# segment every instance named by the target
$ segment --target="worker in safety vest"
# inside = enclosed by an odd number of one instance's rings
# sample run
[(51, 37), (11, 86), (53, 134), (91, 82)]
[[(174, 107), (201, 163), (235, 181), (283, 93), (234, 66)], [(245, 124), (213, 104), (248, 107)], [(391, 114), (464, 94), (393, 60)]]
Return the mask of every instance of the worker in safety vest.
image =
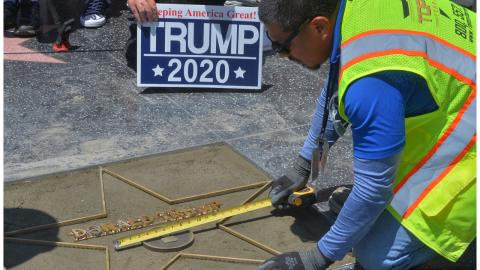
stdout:
[(427, 261), (439, 255), (453, 262), (457, 261), (475, 237), (476, 223), (476, 43), (476, 17), (474, 13), (447, 0), (395, 1), (372, 0), (261, 0), (258, 15), (265, 24), (275, 50), (313, 70), (329, 59), (329, 78), (320, 96), (309, 133), (293, 167), (274, 182), (270, 196), (274, 205), (282, 205), (289, 194), (304, 187), (310, 174), (311, 161), (318, 149), (326, 149), (326, 143), (333, 144), (348, 122), (351, 126), (353, 139), (354, 171), (353, 187), (334, 224), (310, 251), (284, 253), (266, 261), (256, 269), (324, 269), (334, 261), (342, 259), (352, 249), (358, 263), (365, 269), (407, 269)]

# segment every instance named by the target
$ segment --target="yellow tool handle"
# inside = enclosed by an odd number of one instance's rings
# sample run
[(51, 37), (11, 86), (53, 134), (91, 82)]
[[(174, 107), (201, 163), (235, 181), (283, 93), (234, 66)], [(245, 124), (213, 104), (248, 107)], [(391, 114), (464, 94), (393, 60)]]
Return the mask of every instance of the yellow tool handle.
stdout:
[(305, 187), (304, 189), (297, 191), (296, 191), (292, 194), (297, 195), (298, 195), (298, 196), (314, 194), (315, 190), (311, 187)]
[(208, 223), (230, 217), (256, 210), (271, 206), (271, 199), (264, 199), (264, 200), (248, 203), (243, 205), (204, 215), (173, 222), (147, 230), (147, 231), (121, 238), (114, 241), (115, 250), (119, 250), (141, 244), (144, 241), (170, 234), (187, 229)]
[(311, 187), (307, 187), (303, 189), (295, 192), (291, 194), (288, 198), (288, 203), (294, 206), (299, 207), (304, 206), (308, 206), (314, 203), (315, 201), (315, 190)]

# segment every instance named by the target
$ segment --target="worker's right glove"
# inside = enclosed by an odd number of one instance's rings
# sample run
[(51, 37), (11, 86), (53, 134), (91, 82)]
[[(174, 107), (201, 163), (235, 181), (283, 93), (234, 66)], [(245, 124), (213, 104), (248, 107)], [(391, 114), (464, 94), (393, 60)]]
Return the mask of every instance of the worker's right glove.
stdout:
[(273, 181), (272, 185), (272, 189), (269, 195), (271, 199), (273, 207), (282, 208), (287, 205), (288, 196), (294, 192), (304, 188), (307, 183), (308, 179), (310, 175), (310, 161), (307, 160), (300, 156), (299, 155), (293, 166), (287, 170), (286, 174)]

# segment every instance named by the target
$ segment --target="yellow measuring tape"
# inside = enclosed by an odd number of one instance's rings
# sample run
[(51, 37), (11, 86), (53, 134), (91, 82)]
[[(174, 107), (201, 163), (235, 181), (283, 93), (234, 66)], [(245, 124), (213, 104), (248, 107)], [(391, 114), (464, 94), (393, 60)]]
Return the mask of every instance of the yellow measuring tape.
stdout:
[(156, 238), (194, 227), (219, 220), (256, 210), (271, 206), (271, 199), (265, 199), (263, 200), (249, 203), (239, 206), (208, 214), (194, 217), (170, 223), (147, 230), (147, 231), (121, 238), (114, 241), (115, 250), (119, 250), (138, 245), (144, 241)]

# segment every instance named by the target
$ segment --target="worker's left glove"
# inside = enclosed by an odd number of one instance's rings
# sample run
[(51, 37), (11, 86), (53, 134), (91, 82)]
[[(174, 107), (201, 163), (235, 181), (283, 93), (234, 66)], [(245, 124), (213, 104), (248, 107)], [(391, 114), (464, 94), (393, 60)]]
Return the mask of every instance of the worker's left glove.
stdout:
[(304, 252), (290, 252), (281, 254), (267, 260), (262, 264), (257, 267), (257, 270), (324, 270), (334, 262), (324, 256), (319, 250), (317, 246), (314, 246), (310, 251)]
[(287, 201), (289, 195), (296, 191), (301, 189), (305, 187), (309, 178), (310, 172), (310, 162), (301, 156), (298, 156), (292, 167), (289, 168), (284, 175), (277, 179), (273, 181), (271, 190), (268, 196), (271, 198), (272, 204), (275, 207), (281, 209), (288, 206)]

